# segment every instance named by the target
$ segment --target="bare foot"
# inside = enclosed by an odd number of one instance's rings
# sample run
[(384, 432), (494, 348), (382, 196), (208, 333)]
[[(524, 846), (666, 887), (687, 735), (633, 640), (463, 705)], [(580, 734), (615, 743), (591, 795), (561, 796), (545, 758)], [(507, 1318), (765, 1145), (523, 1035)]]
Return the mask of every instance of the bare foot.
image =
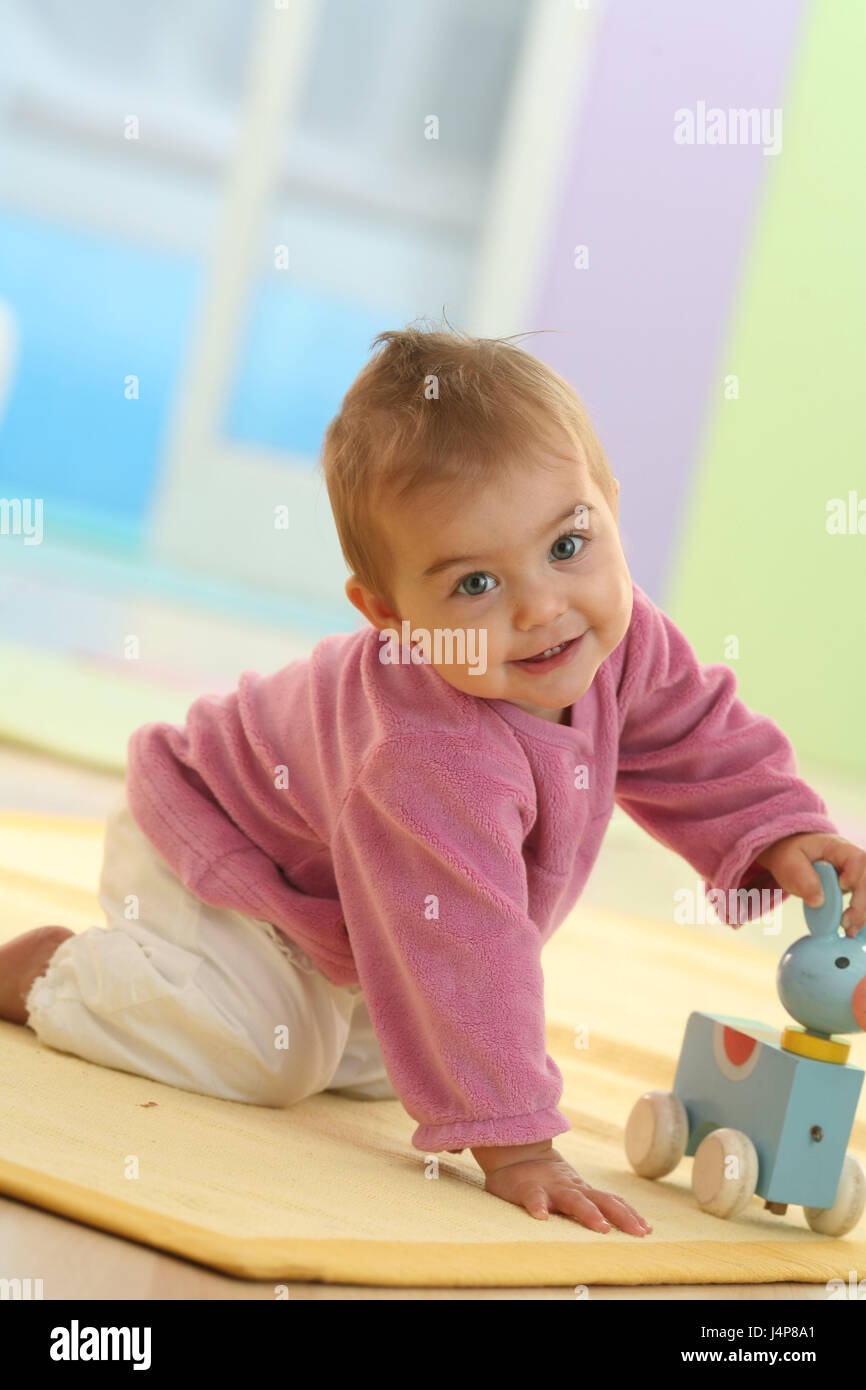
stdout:
[(0, 1018), (18, 1024), (26, 1024), (28, 1017), (24, 1002), (35, 979), (44, 973), (52, 956), (64, 939), (76, 934), (69, 929), (58, 925), (47, 925), (31, 929), (0, 947)]

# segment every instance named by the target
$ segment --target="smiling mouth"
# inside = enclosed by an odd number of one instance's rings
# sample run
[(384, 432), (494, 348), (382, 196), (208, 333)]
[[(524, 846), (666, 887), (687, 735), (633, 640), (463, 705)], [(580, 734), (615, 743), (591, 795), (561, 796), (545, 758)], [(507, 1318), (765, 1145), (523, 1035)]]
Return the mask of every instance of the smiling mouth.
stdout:
[(518, 665), (521, 661), (525, 662), (534, 661), (543, 661), (559, 654), (575, 642), (580, 638), (573, 638), (561, 643), (554, 647), (550, 648), (526, 658), (518, 659)]

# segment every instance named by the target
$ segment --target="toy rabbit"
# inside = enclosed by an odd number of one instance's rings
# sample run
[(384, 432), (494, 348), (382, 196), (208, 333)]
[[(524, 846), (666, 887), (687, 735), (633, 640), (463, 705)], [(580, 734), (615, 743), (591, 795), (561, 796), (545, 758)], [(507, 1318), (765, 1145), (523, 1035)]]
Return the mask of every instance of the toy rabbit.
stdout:
[(810, 1229), (825, 1235), (841, 1236), (856, 1226), (866, 1206), (866, 1172), (857, 1158), (846, 1151), (865, 1072), (847, 1063), (850, 1045), (835, 1035), (866, 1030), (866, 940), (841, 934), (842, 896), (836, 869), (821, 859), (814, 866), (821, 879), (825, 902), (818, 908), (803, 906), (809, 933), (786, 949), (777, 970), (777, 989), (784, 1008), (801, 1027), (786, 1026), (781, 1032), (757, 1021), (693, 1012), (688, 1020), (672, 1092), (648, 1091), (636, 1102), (626, 1125), (625, 1146), (629, 1163), (640, 1176), (655, 1178), (671, 1173), (684, 1155), (694, 1155), (691, 1187), (702, 1210), (724, 1218), (739, 1215), (756, 1193), (773, 1214), (784, 1214), (789, 1203), (801, 1204)]

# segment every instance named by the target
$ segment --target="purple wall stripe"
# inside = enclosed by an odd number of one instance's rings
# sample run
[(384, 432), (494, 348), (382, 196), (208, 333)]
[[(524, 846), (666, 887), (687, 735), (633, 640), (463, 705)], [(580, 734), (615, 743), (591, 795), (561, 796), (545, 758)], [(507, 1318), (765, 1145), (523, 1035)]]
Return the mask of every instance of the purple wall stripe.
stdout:
[[(700, 144), (674, 143), (675, 111), (752, 108), (781, 108), (808, 0), (699, 0), (668, 0), (654, 4), (609, 0), (575, 126), (526, 327), (561, 331), (527, 340), (524, 346), (560, 372), (578, 391), (593, 419), (621, 487), (620, 522), (625, 551), (636, 582), (662, 603), (709, 411), (721, 397), (724, 373), (733, 369), (720, 360), (759, 210), (758, 198), (776, 160), (784, 158), (784, 110), (780, 154), (765, 154), (761, 143)], [(588, 247), (589, 269), (574, 269), (576, 245)]]

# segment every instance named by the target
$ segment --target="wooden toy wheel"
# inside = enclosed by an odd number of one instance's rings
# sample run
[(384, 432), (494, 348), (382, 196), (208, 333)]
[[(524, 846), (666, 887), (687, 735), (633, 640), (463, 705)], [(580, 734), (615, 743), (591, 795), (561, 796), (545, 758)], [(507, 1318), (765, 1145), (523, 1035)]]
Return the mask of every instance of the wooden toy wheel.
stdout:
[(830, 1236), (842, 1236), (857, 1225), (866, 1207), (866, 1171), (858, 1159), (849, 1151), (844, 1159), (833, 1205), (829, 1208), (804, 1207), (803, 1211), (808, 1225), (813, 1231)]
[(685, 1107), (676, 1095), (661, 1091), (649, 1091), (640, 1097), (631, 1111), (625, 1130), (625, 1147), (628, 1160), (635, 1172), (644, 1177), (653, 1178), (664, 1176), (673, 1170), (684, 1155), (688, 1140), (689, 1124)]
[(692, 1189), (699, 1206), (707, 1213), (723, 1218), (735, 1217), (745, 1209), (755, 1192), (759, 1174), (758, 1156), (753, 1143), (745, 1133), (729, 1128), (719, 1128), (706, 1135), (699, 1145), (694, 1156), (692, 1174)]

